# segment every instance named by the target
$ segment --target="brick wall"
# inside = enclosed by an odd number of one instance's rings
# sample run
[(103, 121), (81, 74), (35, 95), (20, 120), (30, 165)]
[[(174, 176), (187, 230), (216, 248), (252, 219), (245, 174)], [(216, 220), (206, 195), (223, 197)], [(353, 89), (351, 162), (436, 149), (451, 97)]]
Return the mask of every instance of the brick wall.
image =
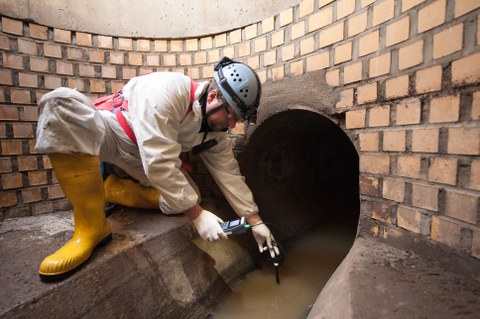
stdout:
[(340, 98), (336, 105), (338, 116), (345, 116), (345, 126), (360, 154), (360, 181), (362, 204), (373, 235), (387, 237), (389, 229), (402, 229), (434, 242), (443, 244), (480, 259), (479, 197), (480, 193), (480, 22), (480, 1), (471, 0), (302, 0), (298, 5), (244, 28), (199, 38), (165, 40), (121, 38), (57, 29), (5, 17), (1, 17), (0, 122), (1, 172), (0, 218), (47, 213), (69, 206), (52, 174), (48, 157), (33, 150), (37, 116), (36, 103), (41, 95), (58, 86), (74, 87), (93, 98), (120, 88), (132, 77), (150, 71), (178, 71), (200, 80), (212, 77), (214, 64), (225, 55), (247, 63), (257, 70), (263, 83), (321, 70), (325, 71), (327, 83), (338, 91)]

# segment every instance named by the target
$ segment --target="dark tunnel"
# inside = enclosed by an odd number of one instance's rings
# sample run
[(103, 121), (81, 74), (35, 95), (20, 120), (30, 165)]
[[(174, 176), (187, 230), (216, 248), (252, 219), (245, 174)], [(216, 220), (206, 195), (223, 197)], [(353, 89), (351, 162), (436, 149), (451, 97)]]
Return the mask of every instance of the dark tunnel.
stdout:
[(315, 112), (297, 109), (279, 113), (268, 118), (254, 131), (244, 149), (238, 156), (239, 164), (248, 184), (252, 190), (264, 221), (272, 223), (280, 230), (283, 238), (297, 235), (321, 223), (326, 223), (346, 227), (355, 235), (359, 217), (359, 188), (358, 184), (359, 174), (359, 159), (355, 148), (346, 134), (329, 119)]

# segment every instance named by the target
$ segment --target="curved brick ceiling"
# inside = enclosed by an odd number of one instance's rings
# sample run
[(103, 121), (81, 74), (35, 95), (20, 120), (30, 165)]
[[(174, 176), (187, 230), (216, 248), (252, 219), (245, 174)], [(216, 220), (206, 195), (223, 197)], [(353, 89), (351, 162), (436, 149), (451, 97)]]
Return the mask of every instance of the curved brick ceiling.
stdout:
[(276, 14), (299, 3), (299, 0), (284, 0), (280, 1), (268, 0), (263, 1), (249, 0), (200, 0), (194, 1), (186, 0), (164, 1), (148, 0), (84, 0), (80, 1), (66, 0), (31, 0), (27, 1), (9, 0), (0, 0), (1, 13), (14, 18), (28, 19), (40, 24), (56, 28), (93, 33), (104, 35), (132, 37), (174, 38), (191, 37), (219, 33), (245, 26)]

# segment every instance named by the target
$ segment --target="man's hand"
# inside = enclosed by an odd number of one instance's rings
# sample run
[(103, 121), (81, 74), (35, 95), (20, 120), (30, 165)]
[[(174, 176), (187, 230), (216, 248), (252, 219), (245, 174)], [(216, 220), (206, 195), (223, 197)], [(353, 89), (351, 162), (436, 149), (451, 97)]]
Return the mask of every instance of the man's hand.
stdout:
[[(260, 253), (263, 253), (268, 248), (270, 253), (271, 258), (275, 258), (276, 255), (280, 255), (280, 251), (278, 247), (274, 244), (275, 240), (271, 232), (267, 226), (260, 220), (256, 222), (256, 223), (252, 225), (252, 232), (255, 239), (258, 245)], [(265, 245), (266, 242), (266, 247)]]
[(215, 241), (221, 238), (226, 239), (228, 238), (222, 229), (219, 223), (223, 222), (219, 217), (207, 210), (202, 210), (199, 216), (194, 219), (193, 222), (194, 225), (201, 238), (205, 240), (210, 242)]

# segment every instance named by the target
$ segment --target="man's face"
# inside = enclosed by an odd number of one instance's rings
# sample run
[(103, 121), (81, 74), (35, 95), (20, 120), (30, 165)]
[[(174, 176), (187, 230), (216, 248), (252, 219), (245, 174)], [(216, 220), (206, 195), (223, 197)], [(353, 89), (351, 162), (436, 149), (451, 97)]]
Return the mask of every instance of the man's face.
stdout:
[[(236, 114), (230, 106), (228, 106), (208, 115), (207, 122), (210, 128), (214, 131), (221, 131), (227, 128), (234, 128), (238, 121), (236, 115)], [(222, 97), (219, 98), (217, 93), (215, 90), (211, 90), (207, 98), (206, 112), (208, 112), (226, 103)]]

